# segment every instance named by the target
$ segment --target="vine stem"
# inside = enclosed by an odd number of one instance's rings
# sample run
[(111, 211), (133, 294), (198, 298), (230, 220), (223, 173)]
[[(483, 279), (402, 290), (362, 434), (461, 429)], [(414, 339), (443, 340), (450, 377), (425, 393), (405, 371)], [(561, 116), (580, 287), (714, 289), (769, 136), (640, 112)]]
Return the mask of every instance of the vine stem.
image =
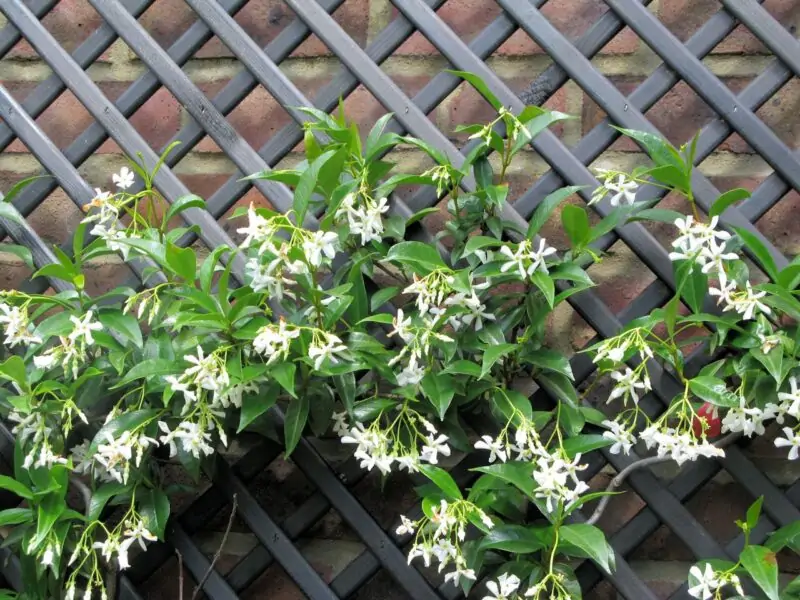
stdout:
[[(609, 483), (605, 490), (606, 494), (613, 492), (621, 486), (631, 473), (641, 468), (650, 466), (671, 460), (670, 456), (651, 456), (636, 461), (630, 464), (619, 472)], [(593, 525), (597, 523), (602, 516), (609, 503), (611, 496), (607, 495), (601, 498), (597, 506), (592, 514), (586, 521), (587, 524)], [(742, 435), (739, 431), (728, 435), (713, 444), (718, 448), (724, 448), (730, 445)]]
[(230, 533), (237, 510), (238, 504), (237, 494), (233, 494), (232, 501), (232, 507), (228, 522), (221, 542), (215, 553), (211, 562), (208, 568), (194, 590), (191, 600), (197, 600), (204, 585), (210, 576), (214, 569), (215, 565), (220, 557), (223, 549), (227, 542), (228, 537)]

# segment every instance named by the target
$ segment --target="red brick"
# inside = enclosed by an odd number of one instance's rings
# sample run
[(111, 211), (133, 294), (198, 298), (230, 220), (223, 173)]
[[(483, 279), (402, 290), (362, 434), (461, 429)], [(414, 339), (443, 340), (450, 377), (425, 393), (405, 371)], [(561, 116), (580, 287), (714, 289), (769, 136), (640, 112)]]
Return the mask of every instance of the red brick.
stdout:
[[(717, 0), (662, 0), (659, 11), (661, 20), (676, 36), (685, 41), (714, 14), (723, 8)], [(711, 53), (750, 54), (770, 53), (744, 25), (740, 25), (715, 48)], [(800, 14), (800, 3), (796, 0), (766, 0), (762, 5), (768, 12), (786, 26), (796, 25)]]
[[(62, 0), (41, 20), (45, 27), (55, 38), (64, 49), (71, 52), (83, 42), (99, 27), (103, 24), (102, 18), (91, 6), (87, 0)], [(12, 49), (6, 57), (10, 58), (29, 59), (38, 58), (38, 54), (27, 41), (23, 40)], [(107, 57), (105, 53), (100, 59), (106, 61)]]
[[(278, 0), (252, 0), (235, 16), (236, 20), (259, 46), (265, 46), (295, 19), (295, 15), (285, 2)], [(142, 17), (140, 21), (157, 41), (165, 47), (174, 42), (197, 18), (191, 8), (181, 0), (158, 0)], [(342, 25), (345, 31), (363, 47), (366, 41), (369, 13), (368, 0), (347, 0), (334, 14), (335, 20)], [(292, 56), (318, 56), (332, 54), (316, 36), (311, 36), (296, 49)], [(233, 56), (231, 51), (215, 37), (203, 46), (196, 54), (196, 58), (225, 57)]]
[[(717, 114), (685, 82), (679, 82), (651, 108), (645, 114), (649, 121), (673, 144), (680, 145), (690, 140), (696, 132), (711, 121), (717, 118)], [(584, 93), (583, 112), (583, 131), (585, 135), (607, 115), (591, 98), (588, 94)], [(629, 96), (642, 82), (643, 78), (622, 76), (609, 78), (625, 96)], [(736, 136), (732, 136), (720, 145), (719, 150), (739, 153), (752, 152), (748, 145)], [(639, 148), (632, 140), (622, 137), (609, 148), (615, 151), (639, 152)], [(745, 78), (726, 78), (722, 80), (735, 92), (739, 92), (749, 81)], [(782, 119), (772, 116), (774, 120), (784, 129), (789, 129), (790, 117), (786, 116)], [(789, 106), (792, 100), (786, 96), (781, 100)]]
[[(438, 10), (438, 14), (464, 41), (469, 41), (501, 14), (502, 10), (494, 0), (449, 0)], [(608, 8), (602, 0), (551, 0), (540, 10), (554, 26), (571, 39), (581, 36)], [(520, 30), (515, 33), (497, 50), (496, 54), (514, 56), (545, 53), (524, 31)], [(600, 52), (607, 54), (618, 54), (634, 52), (638, 45), (638, 39), (633, 32), (626, 28)], [(398, 49), (397, 54), (422, 55), (438, 54), (434, 47), (420, 33), (416, 33)]]
[[(130, 123), (157, 152), (180, 129), (181, 113), (181, 106), (166, 89), (160, 88), (130, 119)], [(60, 148), (65, 148), (94, 123), (94, 119), (77, 98), (70, 91), (65, 91), (35, 120), (44, 133)], [(19, 101), (24, 100), (37, 85), (32, 82), (3, 82), (4, 87)], [(130, 85), (122, 82), (103, 82), (98, 85), (109, 99), (114, 100)], [(99, 148), (98, 153), (119, 153), (119, 148), (112, 142), (106, 142)], [(7, 152), (28, 152), (20, 141), (15, 141), (8, 147)]]

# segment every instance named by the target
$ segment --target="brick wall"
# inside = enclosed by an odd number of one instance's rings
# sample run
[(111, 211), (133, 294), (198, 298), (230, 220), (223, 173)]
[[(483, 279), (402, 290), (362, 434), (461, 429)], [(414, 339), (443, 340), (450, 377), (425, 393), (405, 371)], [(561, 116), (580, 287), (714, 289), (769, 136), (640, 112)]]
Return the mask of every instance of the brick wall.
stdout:
[[(708, 67), (733, 90), (743, 89), (773, 58), (745, 28), (739, 27), (704, 60)], [(620, 90), (629, 93), (661, 62), (633, 32), (625, 28), (592, 61)], [(626, 246), (617, 243), (603, 262), (591, 268), (602, 298), (616, 311), (622, 308), (655, 278)], [(659, 530), (631, 558), (632, 564), (659, 592), (667, 595), (684, 576), (693, 555), (666, 530)], [(722, 190), (740, 186), (753, 189), (772, 169), (735, 134), (699, 167)], [(672, 142), (681, 143), (716, 115), (687, 85), (679, 84), (646, 114)], [(750, 500), (735, 482), (720, 476), (687, 506), (724, 543), (733, 535), (732, 522), (742, 514)], [(518, 31), (486, 61), (513, 90), (523, 91), (552, 61), (524, 32)], [(448, 63), (428, 41), (416, 33), (382, 66), (407, 94), (413, 95)], [(289, 114), (265, 91), (258, 87), (227, 118), (247, 142), (258, 148), (289, 122)], [(207, 198), (236, 171), (210, 138), (206, 138), (173, 169), (191, 190)], [(326, 576), (332, 577), (361, 547), (334, 513), (308, 535), (303, 548)], [(282, 64), (283, 71), (311, 100), (342, 66), (313, 35)], [(162, 88), (137, 111), (130, 122), (157, 151), (191, 118), (169, 92)], [(204, 92), (213, 97), (242, 67), (223, 43), (213, 38), (183, 68)], [(546, 106), (576, 116), (553, 131), (572, 146), (604, 116), (602, 110), (572, 81), (552, 95)], [(398, 14), (389, 0), (346, 0), (334, 16), (363, 48)], [(145, 70), (141, 62), (122, 41), (116, 41), (88, 71), (108, 97), (116, 98)], [(43, 22), (67, 50), (75, 49), (102, 21), (85, 0), (62, 0)], [(36, 120), (45, 133), (63, 150), (94, 120), (71, 93), (66, 92)], [(0, 82), (22, 101), (51, 71), (24, 41), (0, 62)], [(800, 84), (795, 77), (757, 112), (790, 147), (797, 147), (800, 134)], [(428, 116), (459, 144), (464, 137), (451, 133), (456, 125), (491, 118), (490, 107), (471, 88), (462, 85)], [(793, 191), (763, 217), (758, 226), (789, 256), (800, 254), (800, 195)], [(236, 19), (260, 46), (269, 43), (295, 16), (281, 0), (251, 0)], [(31, 214), (30, 221), (47, 242), (62, 243), (79, 222), (82, 214), (60, 189)], [(684, 41), (720, 7), (717, 0), (655, 0), (649, 7)], [(168, 46), (196, 20), (183, 0), (158, 0), (140, 19), (160, 45)], [(463, 39), (470, 40), (501, 12), (494, 0), (448, 0), (438, 13)], [(580, 35), (608, 9), (602, 0), (549, 0), (542, 11), (556, 27), (573, 38)], [(311, 490), (289, 463), (278, 463), (256, 482), (264, 500), (296, 507)], [(359, 487), (359, 495), (387, 528), (398, 511), (414, 502), (408, 486), (393, 480), (384, 496), (378, 480), (369, 476)], [(0, 190), (7, 190), (16, 180), (39, 173), (40, 165), (21, 142), (14, 142), (0, 157)], [(553, 344), (570, 353), (593, 335), (592, 330), (566, 306), (553, 318)], [(109, 187), (111, 173), (123, 163), (118, 146), (109, 140), (79, 170), (93, 186)], [(366, 129), (385, 111), (368, 90), (361, 86), (344, 102), (348, 115)], [(534, 152), (525, 152), (511, 171), (512, 198), (524, 192), (548, 167)], [(292, 583), (279, 570), (265, 576), (270, 585), (255, 585), (245, 598), (300, 598)], [(793, 480), (784, 460), (777, 460), (769, 443), (755, 443), (749, 451), (778, 484)], [(595, 166), (632, 166), (643, 159), (635, 145), (621, 140), (599, 158)], [(611, 532), (642, 506), (633, 492), (614, 502), (605, 524)], [(789, 28), (800, 24), (800, 0), (766, 0), (765, 7)], [(96, 290), (113, 286), (127, 271), (120, 264), (98, 263), (89, 282)], [(222, 567), (230, 566), (253, 546), (254, 539), (243, 528), (231, 538)], [(29, 273), (11, 257), (1, 257), (0, 287), (14, 287)], [(148, 598), (173, 598), (175, 565), (167, 565), (163, 574), (152, 583)], [(409, 149), (393, 155), (406, 169), (423, 168), (424, 159)], [(391, 598), (380, 577), (358, 597)], [(202, 545), (211, 554), (219, 542), (219, 535), (206, 533)], [(253, 190), (239, 204), (269, 202)], [(552, 226), (544, 233), (563, 246), (564, 239)], [(597, 599), (614, 597), (603, 585), (592, 596)], [(292, 154), (281, 164), (290, 164), (298, 158)], [(225, 228), (233, 234), (236, 227), (225, 221)], [(275, 488), (293, 491), (275, 495)], [(662, 239), (666, 230), (655, 228)]]

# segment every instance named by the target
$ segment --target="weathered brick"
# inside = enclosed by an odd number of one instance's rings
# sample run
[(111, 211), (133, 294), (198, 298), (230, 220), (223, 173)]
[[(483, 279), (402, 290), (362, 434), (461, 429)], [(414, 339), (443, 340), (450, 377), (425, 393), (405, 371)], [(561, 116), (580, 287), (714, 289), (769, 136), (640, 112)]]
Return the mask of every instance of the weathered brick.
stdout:
[[(464, 40), (468, 42), (500, 15), (502, 11), (499, 5), (493, 0), (449, 0), (438, 11), (438, 15)], [(600, 0), (552, 0), (543, 6), (541, 11), (557, 29), (569, 38), (573, 39), (583, 34), (608, 9), (605, 3)], [(515, 56), (545, 53), (523, 30), (517, 30), (495, 53), (501, 55)], [(638, 46), (638, 37), (626, 28), (602, 49), (603, 54), (620, 54), (633, 52)], [(439, 54), (435, 48), (422, 34), (417, 32), (398, 49), (398, 54), (419, 55)], [(394, 9), (393, 16), (398, 13)]]
[[(41, 20), (45, 27), (55, 38), (64, 49), (71, 52), (83, 42), (99, 27), (103, 24), (102, 18), (91, 6), (87, 0), (62, 0)], [(7, 58), (30, 59), (38, 58), (38, 54), (27, 41), (22, 40), (8, 53)], [(107, 53), (101, 56), (101, 60), (107, 60)]]
[[(662, 21), (676, 36), (685, 41), (714, 14), (723, 8), (717, 0), (661, 0), (659, 7), (659, 14)], [(740, 25), (711, 51), (720, 54), (760, 54), (769, 52), (764, 46), (744, 25)], [(800, 4), (795, 0), (766, 0), (762, 5), (769, 13), (787, 27), (797, 26), (800, 22)]]
[[(250, 0), (236, 16), (236, 20), (259, 46), (265, 46), (296, 18), (294, 12), (282, 0)], [(172, 43), (197, 19), (190, 7), (181, 0), (159, 0), (141, 17), (140, 21), (157, 41), (165, 47)], [(347, 0), (334, 14), (335, 19), (353, 39), (363, 47), (366, 42), (369, 12), (369, 0)], [(317, 37), (312, 35), (296, 49), (292, 56), (299, 57), (308, 57), (332, 54)], [(208, 58), (229, 57), (234, 55), (216, 36), (205, 44), (196, 54), (196, 58)]]

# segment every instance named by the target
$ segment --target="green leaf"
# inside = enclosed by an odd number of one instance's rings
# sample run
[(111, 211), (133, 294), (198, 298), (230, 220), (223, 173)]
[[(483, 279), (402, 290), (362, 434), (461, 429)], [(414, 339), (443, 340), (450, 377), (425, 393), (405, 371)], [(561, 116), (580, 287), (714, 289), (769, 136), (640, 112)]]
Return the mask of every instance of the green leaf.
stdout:
[(420, 472), (433, 482), (450, 500), (462, 500), (463, 497), (458, 485), (449, 473), (443, 469), (434, 465), (422, 464), (419, 467)]
[(27, 550), (31, 551), (40, 547), (47, 538), (53, 527), (61, 515), (67, 508), (63, 498), (54, 494), (50, 494), (43, 499), (42, 503), (38, 507), (38, 513), (36, 527), (36, 533), (29, 544)]
[(339, 398), (349, 414), (352, 416), (355, 404), (356, 388), (357, 387), (354, 372), (334, 376), (333, 379)]
[(284, 425), (285, 451), (286, 457), (289, 457), (297, 445), (307, 422), (310, 408), (308, 395), (304, 394), (289, 403), (286, 413)]
[(230, 247), (222, 245), (214, 249), (214, 250), (204, 261), (202, 266), (201, 266), (199, 278), (201, 284), (201, 288), (206, 294), (210, 293), (213, 281), (213, 277), (215, 270), (217, 264), (223, 254), (230, 251)]
[(751, 531), (756, 527), (757, 523), (760, 516), (764, 498), (761, 495), (748, 509), (746, 515), (746, 522), (749, 530)]
[(166, 248), (166, 259), (169, 266), (174, 272), (188, 283), (194, 282), (196, 274), (196, 257), (194, 252), (190, 247), (182, 248), (173, 244), (169, 241)]
[(392, 287), (381, 288), (373, 294), (370, 300), (370, 311), (376, 311), (386, 303), (393, 299), (396, 295), (400, 293), (400, 288), (397, 286), (390, 286)]
[(12, 478), (4, 475), (0, 475), (0, 489), (5, 489), (28, 501), (33, 499), (33, 492), (26, 486)]
[(751, 251), (762, 268), (772, 281), (778, 281), (778, 272), (774, 260), (766, 247), (756, 235), (745, 229), (740, 227), (733, 228), (744, 243)]
[(0, 244), (0, 252), (5, 252), (16, 256), (23, 261), (25, 265), (31, 269), (36, 269), (33, 260), (33, 256), (31, 252), (27, 247), (20, 245), (2, 243), (4, 244)]
[(696, 313), (702, 311), (702, 306), (708, 290), (708, 278), (696, 264), (691, 260), (681, 260), (673, 263), (677, 285), (677, 290), (685, 301), (691, 310)]
[(653, 161), (658, 166), (667, 165), (671, 165), (677, 168), (682, 172), (686, 172), (686, 166), (682, 158), (672, 145), (660, 136), (646, 132), (614, 127), (616, 129), (625, 135), (633, 139), (643, 146)]
[(423, 378), (421, 382), (422, 391), (432, 404), (440, 419), (443, 419), (451, 403), (455, 393), (452, 377), (442, 372), (435, 373), (430, 370)]
[(569, 378), (560, 373), (553, 372), (543, 373), (537, 376), (538, 383), (552, 396), (556, 399), (564, 402), (571, 406), (575, 407), (579, 404), (577, 394), (573, 385)]
[(485, 377), (489, 372), (494, 364), (503, 357), (507, 355), (518, 348), (518, 344), (504, 343), (500, 343), (489, 347), (484, 351), (480, 376), (481, 379)]
[(23, 389), (27, 389), (27, 378), (24, 360), (20, 356), (12, 355), (7, 360), (0, 364), (0, 378), (11, 380), (19, 385)]
[(498, 112), (503, 106), (503, 104), (489, 88), (485, 82), (476, 74), (464, 71), (452, 70), (446, 70), (450, 73), (460, 77), (471, 84), (492, 106)]
[(526, 361), (540, 368), (560, 373), (572, 380), (574, 378), (569, 360), (559, 352), (545, 348), (542, 348), (534, 351), (525, 353), (522, 358)]
[(347, 280), (352, 286), (350, 289), (350, 294), (353, 298), (347, 309), (346, 314), (349, 322), (353, 323), (359, 321), (367, 316), (369, 312), (368, 303), (369, 303), (363, 275), (361, 271), (361, 265), (356, 262), (351, 269)]
[(759, 347), (751, 348), (748, 352), (765, 367), (768, 373), (772, 376), (776, 383), (776, 390), (779, 388), (786, 374), (783, 368), (783, 362), (784, 354), (782, 345), (779, 344), (771, 349), (770, 352), (765, 354)]
[(719, 196), (714, 202), (711, 207), (709, 213), (711, 217), (723, 214), (726, 209), (733, 204), (739, 201), (750, 197), (751, 195), (748, 190), (741, 188), (737, 188), (728, 191)]
[(772, 533), (764, 544), (765, 547), (776, 553), (788, 546), (796, 552), (800, 553), (800, 520), (799, 520), (783, 527)]
[(481, 378), (481, 367), (475, 362), (467, 360), (457, 360), (448, 364), (442, 373), (458, 374), (471, 376), (477, 378)]
[[(159, 489), (148, 489), (141, 497), (140, 503), (140, 511), (146, 522), (148, 530), (155, 534), (158, 538), (163, 540), (167, 523), (170, 513), (170, 502), (168, 497), (164, 491)], [(137, 500), (140, 497), (137, 493)]]
[[(590, 558), (607, 572), (611, 573), (614, 567), (614, 555), (613, 550), (607, 542), (604, 534), (600, 529), (592, 525), (582, 524), (563, 525), (559, 530), (559, 549), (563, 542), (581, 550), (584, 556)], [(568, 554), (575, 555), (570, 547), (563, 550)]]
[(512, 157), (526, 145), (532, 142), (540, 133), (553, 124), (557, 122), (574, 118), (572, 115), (567, 114), (556, 111), (545, 111), (541, 114), (537, 115), (530, 119), (525, 120), (522, 113), (518, 118), (522, 122), (524, 129), (517, 138), (514, 143), (511, 150)]
[(491, 549), (504, 551), (516, 554), (527, 554), (541, 550), (549, 546), (552, 542), (553, 533), (551, 527), (541, 528), (519, 525), (508, 524), (495, 526), (483, 539), (480, 544), (482, 551)]
[(767, 548), (762, 546), (748, 546), (742, 552), (740, 556), (741, 563), (750, 576), (766, 595), (771, 600), (780, 600), (779, 594), (778, 567), (775, 554)]
[(425, 275), (433, 271), (441, 269), (448, 269), (446, 265), (435, 247), (421, 242), (411, 241), (398, 243), (392, 246), (387, 254), (386, 259), (409, 267), (416, 272), (420, 274)]
[(277, 402), (279, 388), (273, 384), (267, 387), (265, 393), (249, 394), (243, 396), (237, 433), (242, 431), (256, 419), (262, 415)]
[(489, 246), (495, 247), (503, 244), (503, 242), (497, 238), (477, 235), (469, 238), (464, 248), (463, 256), (468, 256), (474, 253), (475, 251), (483, 248)]
[(531, 277), (532, 283), (541, 291), (550, 308), (553, 308), (555, 300), (555, 286), (553, 280), (550, 275), (542, 271), (536, 270)]
[(574, 248), (578, 248), (582, 247), (589, 241), (590, 231), (590, 226), (588, 214), (584, 208), (576, 205), (568, 204), (562, 209), (561, 216), (562, 224)]
[(699, 398), (717, 406), (726, 407), (739, 407), (740, 403), (738, 396), (728, 390), (724, 380), (710, 376), (700, 376), (689, 380), (689, 389)]
[(284, 390), (285, 389), (292, 397), (297, 398), (295, 391), (295, 381), (296, 365), (292, 362), (284, 362), (275, 365), (270, 372), (271, 374)]
[(532, 499), (534, 498), (534, 492), (535, 484), (532, 478), (532, 472), (530, 464), (522, 462), (507, 462), (505, 463), (499, 463), (473, 469), (475, 471), (491, 475), (509, 483), (513, 485)]
[(632, 221), (641, 221), (643, 220), (673, 224), (678, 219), (683, 219), (684, 215), (681, 213), (673, 210), (657, 208), (651, 208), (638, 211), (627, 220)]
[(533, 239), (538, 233), (547, 221), (557, 206), (567, 198), (585, 187), (586, 186), (568, 186), (555, 191), (544, 198), (538, 206), (532, 216), (526, 234), (527, 239)]
[(336, 155), (336, 150), (329, 150), (321, 155), (312, 162), (310, 164), (306, 170), (302, 172), (294, 194), (293, 207), (298, 225), (302, 224), (304, 220), (310, 204), (311, 198), (317, 185), (320, 171), (325, 164)]
[(562, 448), (571, 459), (578, 454), (584, 454), (602, 448), (609, 446), (613, 443), (613, 441), (598, 434), (585, 434), (563, 440)]
[(143, 340), (141, 330), (137, 320), (132, 314), (125, 314), (118, 310), (102, 311), (98, 314), (98, 319), (105, 328), (110, 329), (119, 333), (139, 348), (143, 348)]
[(205, 200), (194, 194), (189, 194), (180, 197), (171, 204), (164, 218), (164, 222), (167, 223), (174, 217), (186, 210), (191, 208), (204, 209), (205, 207)]
[(38, 175), (25, 178), (19, 181), (11, 187), (2, 199), (0, 204), (4, 203), (11, 204), (17, 195), (29, 185), (37, 180), (50, 178), (53, 176), (49, 175)]
[(87, 513), (87, 519), (91, 521), (99, 519), (106, 505), (112, 497), (122, 494), (128, 490), (128, 486), (124, 484), (115, 482), (101, 484), (99, 488), (92, 493), (89, 509)]
[(30, 508), (11, 508), (0, 511), (0, 526), (18, 525), (19, 524), (33, 522), (33, 514)]
[(153, 376), (161, 376), (179, 373), (183, 370), (179, 361), (158, 358), (144, 360), (133, 366), (120, 381), (109, 389), (118, 389), (140, 378), (147, 378)]
[(107, 443), (109, 436), (115, 439), (124, 431), (134, 431), (144, 424), (150, 421), (158, 415), (159, 411), (155, 409), (144, 409), (135, 411), (124, 413), (118, 417), (104, 424), (102, 428), (96, 433), (87, 451), (87, 456), (91, 456), (95, 454), (100, 443)]

